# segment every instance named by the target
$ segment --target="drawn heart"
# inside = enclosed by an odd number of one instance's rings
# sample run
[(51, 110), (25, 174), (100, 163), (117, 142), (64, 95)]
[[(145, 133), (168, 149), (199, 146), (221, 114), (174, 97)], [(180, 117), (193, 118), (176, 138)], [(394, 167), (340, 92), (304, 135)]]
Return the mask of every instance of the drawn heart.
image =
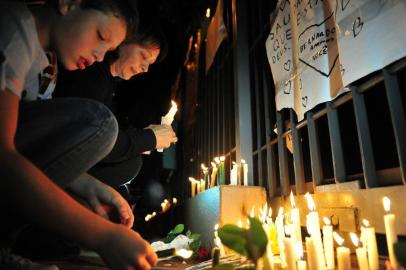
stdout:
[(353, 26), (353, 32), (354, 38), (358, 36), (362, 29), (364, 24), (364, 22), (362, 22), (360, 17), (356, 17), (358, 18), (354, 21)]
[(284, 94), (289, 94), (291, 93), (292, 83), (291, 81), (287, 81), (284, 86), (284, 91), (283, 89)]
[(291, 60), (290, 59), (285, 63), (284, 64), (284, 68), (286, 71), (290, 71), (291, 65)]
[(346, 0), (348, 1), (345, 0), (340, 1), (343, 3), (341, 3), (342, 5), (342, 11), (344, 11), (351, 0)]
[(308, 98), (309, 97), (306, 96), (302, 97), (302, 103), (303, 107), (307, 107), (307, 104)]

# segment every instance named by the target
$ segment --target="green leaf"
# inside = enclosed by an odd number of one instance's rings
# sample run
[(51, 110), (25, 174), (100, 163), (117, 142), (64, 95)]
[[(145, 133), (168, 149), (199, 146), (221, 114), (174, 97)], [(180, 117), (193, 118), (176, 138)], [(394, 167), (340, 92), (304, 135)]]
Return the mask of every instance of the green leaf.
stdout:
[(255, 263), (261, 257), (262, 257), (266, 250), (268, 240), (267, 237), (266, 232), (265, 232), (261, 223), (258, 219), (254, 218), (249, 218), (250, 222), (250, 227), (247, 232), (246, 234), (247, 242), (248, 246), (247, 247), (249, 256)]
[(197, 234), (195, 233), (188, 236), (189, 239), (198, 240), (200, 239), (200, 234)]
[(178, 226), (177, 224), (173, 230), (174, 235), (175, 234), (179, 234), (183, 232), (184, 228), (184, 224), (178, 224)]
[(247, 256), (248, 252), (247, 251), (247, 245), (246, 247), (247, 242), (245, 236), (245, 234), (246, 230), (234, 225), (228, 224), (218, 230), (218, 235), (224, 245), (244, 256)]
[(215, 267), (211, 269), (215, 270), (235, 270), (235, 267), (233, 265), (229, 264), (221, 264), (219, 265), (218, 265)]
[(397, 259), (400, 265), (401, 265), (404, 267), (406, 267), (406, 242), (404, 242), (398, 241), (398, 242), (394, 244), (394, 251)]
[(189, 238), (191, 234), (192, 234), (190, 230), (189, 229), (186, 233), (186, 236)]
[(189, 248), (195, 252), (196, 253), (200, 247), (201, 246), (201, 242), (200, 240), (196, 240), (194, 241), (189, 244)]

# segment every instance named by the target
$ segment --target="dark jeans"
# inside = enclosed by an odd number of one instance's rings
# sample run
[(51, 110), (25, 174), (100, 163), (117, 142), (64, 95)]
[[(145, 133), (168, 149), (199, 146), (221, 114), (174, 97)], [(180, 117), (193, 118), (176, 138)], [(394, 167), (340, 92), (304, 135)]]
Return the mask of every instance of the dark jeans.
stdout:
[[(19, 152), (43, 171), (50, 179), (63, 188), (70, 184), (80, 175), (86, 172), (111, 151), (117, 137), (118, 125), (114, 116), (107, 107), (100, 103), (92, 100), (72, 98), (46, 100), (27, 102), (20, 102), (18, 126), (15, 138), (15, 143)], [(2, 238), (11, 236), (24, 222), (21, 217), (17, 216), (15, 209), (5, 209), (6, 220), (2, 219), (0, 230)]]

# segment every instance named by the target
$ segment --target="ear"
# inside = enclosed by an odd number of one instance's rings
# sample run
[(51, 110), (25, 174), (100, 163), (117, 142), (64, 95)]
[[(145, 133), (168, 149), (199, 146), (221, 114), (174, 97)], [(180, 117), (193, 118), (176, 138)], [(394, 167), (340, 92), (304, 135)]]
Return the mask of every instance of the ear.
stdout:
[(58, 0), (58, 10), (61, 15), (65, 15), (79, 6), (81, 2), (81, 0)]

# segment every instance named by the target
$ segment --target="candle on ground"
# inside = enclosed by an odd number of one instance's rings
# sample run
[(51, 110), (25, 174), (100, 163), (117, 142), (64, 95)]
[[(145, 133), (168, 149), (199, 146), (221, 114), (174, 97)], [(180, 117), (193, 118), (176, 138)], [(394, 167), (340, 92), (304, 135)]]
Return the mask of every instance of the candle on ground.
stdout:
[(356, 248), (356, 253), (358, 264), (360, 270), (369, 270), (369, 266), (367, 256), (366, 248), (363, 245), (361, 248), (359, 239), (355, 233), (350, 233), (350, 236), (353, 243)]
[(224, 156), (220, 156), (219, 161), (220, 159), (219, 170), (219, 179), (218, 184), (220, 185), (224, 185), (225, 183), (225, 166), (224, 161), (225, 163), (225, 158)]
[(208, 168), (205, 166), (206, 165), (202, 163), (201, 166), (204, 182), (204, 189), (209, 188), (209, 184), (210, 184), (208, 180)]
[(191, 184), (191, 197), (194, 197), (196, 193), (196, 180), (192, 177), (190, 177), (188, 178)]
[(301, 227), (300, 220), (300, 216), (299, 209), (296, 207), (294, 198), (293, 193), (291, 190), (290, 196), (290, 200), (292, 208), (290, 214), (291, 215), (292, 227), (291, 237), (297, 242), (303, 243), (302, 242)]
[(297, 242), (296, 244), (297, 260), (297, 269), (300, 270), (306, 270), (307, 266), (307, 264), (305, 260), (303, 260), (303, 247), (301, 242)]
[(230, 185), (238, 185), (238, 165), (237, 163), (233, 161), (232, 164), (232, 168), (230, 172)]
[(277, 236), (279, 249), (280, 253), (281, 263), (282, 267), (286, 267), (286, 262), (284, 244), (285, 233), (284, 222), (284, 216), (283, 211), (284, 211), (283, 207), (280, 207), (279, 210), (278, 214), (276, 218), (275, 223), (277, 231)]
[(379, 257), (378, 253), (376, 236), (375, 232), (375, 228), (370, 226), (370, 224), (368, 220), (365, 219), (362, 221), (363, 225), (361, 228), (361, 241), (366, 248), (368, 256), (369, 268), (372, 270), (379, 270)]
[(339, 246), (337, 249), (337, 258), (338, 270), (351, 270), (350, 251), (350, 249), (346, 247), (342, 246), (344, 242), (344, 240), (338, 233), (334, 232), (333, 231), (333, 236)]
[(334, 247), (333, 236), (333, 227), (331, 224), (330, 220), (326, 217), (324, 217), (323, 220), (325, 225), (322, 228), (323, 236), (324, 254), (325, 252), (326, 263), (327, 269), (335, 269)]
[(318, 270), (319, 268), (319, 264), (317, 259), (317, 255), (316, 246), (313, 239), (310, 237), (306, 237), (305, 241), (307, 254), (307, 262), (309, 269), (313, 270)]
[(200, 182), (200, 192), (206, 191), (205, 190), (205, 183), (204, 179), (201, 179)]
[(289, 238), (289, 237), (284, 239), (285, 252), (286, 258), (287, 269), (290, 270), (297, 270), (296, 261), (297, 261), (296, 248), (296, 242), (293, 238)]
[(241, 162), (242, 166), (241, 164), (243, 171), (243, 181), (242, 185), (247, 186), (248, 186), (248, 165), (244, 159), (241, 159)]
[(216, 164), (215, 162), (211, 162), (212, 167), (212, 171), (211, 178), (210, 187), (212, 187), (216, 186), (216, 178), (218, 169)]
[(387, 245), (389, 256), (390, 263), (393, 269), (399, 269), (399, 267), (394, 251), (394, 244), (397, 243), (397, 237), (395, 220), (395, 216), (393, 213), (389, 213), (391, 207), (391, 203), (389, 198), (388, 197), (384, 197), (383, 199), (383, 203), (384, 209), (387, 214), (384, 215), (385, 232), (386, 232)]
[(220, 249), (220, 257), (226, 256), (225, 255), (225, 250), (220, 238), (218, 236), (218, 230), (219, 226), (217, 223), (214, 227), (214, 245)]

